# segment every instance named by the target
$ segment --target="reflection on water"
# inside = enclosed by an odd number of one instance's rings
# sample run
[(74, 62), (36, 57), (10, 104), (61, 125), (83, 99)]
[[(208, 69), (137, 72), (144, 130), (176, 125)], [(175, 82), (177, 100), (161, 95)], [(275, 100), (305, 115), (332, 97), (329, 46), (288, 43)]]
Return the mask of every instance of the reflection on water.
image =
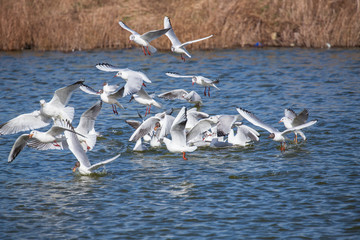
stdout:
[[(81, 176), (70, 171), (76, 160), (69, 151), (41, 151), (25, 148), (13, 163), (7, 164), (7, 156), (15, 140), (20, 134), (0, 136), (0, 146), (2, 158), (0, 212), (0, 239), (27, 239), (32, 238), (53, 239), (94, 238), (98, 239), (143, 238), (265, 238), (353, 238), (358, 235), (359, 223), (355, 209), (359, 204), (359, 163), (357, 154), (359, 150), (360, 83), (360, 53), (358, 49), (270, 49), (266, 48), (199, 52), (193, 51), (194, 58), (184, 63), (169, 53), (160, 52), (150, 57), (143, 57), (138, 49), (121, 51), (97, 51), (66, 53), (56, 52), (12, 52), (0, 54), (1, 100), (0, 124), (22, 113), (30, 112), (39, 109), (39, 99), (50, 100), (56, 89), (83, 79), (93, 88), (99, 89), (105, 80), (111, 84), (125, 84), (121, 79), (113, 78), (113, 74), (98, 71), (93, 65), (100, 62), (108, 62), (114, 65), (144, 71), (153, 82), (147, 85), (148, 92), (157, 94), (179, 88), (195, 90), (201, 95), (204, 89), (191, 83), (189, 79), (168, 78), (164, 72), (177, 72), (181, 74), (197, 74), (220, 80), (219, 90), (212, 89), (211, 97), (202, 96), (204, 104), (199, 110), (211, 114), (237, 114), (235, 107), (242, 107), (253, 112), (266, 122), (279, 129), (285, 128), (278, 122), (283, 115), (283, 109), (291, 107), (297, 112), (307, 107), (311, 119), (319, 119), (316, 125), (306, 130), (307, 141), (297, 145), (289, 144), (286, 153), (280, 153), (278, 144), (268, 139), (266, 131), (256, 128), (261, 133), (260, 142), (246, 148), (212, 149), (205, 147), (187, 155), (189, 161), (184, 161), (180, 154), (170, 153), (163, 147), (139, 153), (132, 153), (133, 143), (128, 141), (133, 129), (125, 123), (126, 119), (139, 120), (137, 112), (143, 113), (146, 108), (124, 98), (119, 101), (127, 108), (117, 116), (113, 115), (110, 105), (104, 105), (96, 123), (96, 129), (101, 135), (94, 150), (88, 153), (91, 162), (95, 163), (121, 153), (120, 158), (101, 169), (99, 175)], [(68, 104), (76, 108), (74, 126), (78, 123), (80, 114), (99, 99), (76, 90)], [(172, 108), (176, 111), (183, 106), (193, 107), (184, 102), (158, 100), (164, 105), (163, 109), (152, 109), (152, 114)], [(252, 125), (244, 120), (244, 124)]]

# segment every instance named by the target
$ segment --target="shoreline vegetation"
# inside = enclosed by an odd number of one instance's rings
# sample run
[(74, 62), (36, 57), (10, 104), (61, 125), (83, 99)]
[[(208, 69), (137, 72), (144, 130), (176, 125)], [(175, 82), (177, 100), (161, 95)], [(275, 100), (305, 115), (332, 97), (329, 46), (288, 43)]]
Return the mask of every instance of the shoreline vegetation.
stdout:
[[(295, 47), (318, 48), (327, 47), (327, 42), (333, 47), (360, 47), (360, 0), (300, 0), (296, 1), (278, 0), (201, 0), (194, 1), (186, 0), (179, 1), (171, 0), (135, 0), (131, 1), (105, 0), (17, 0), (0, 0), (0, 19), (1, 25), (0, 50), (5, 51), (29, 49), (42, 51), (53, 50), (68, 51), (104, 48), (122, 49), (133, 47), (136, 43), (129, 43), (129, 37), (130, 33), (121, 28), (118, 23), (120, 20), (136, 31), (141, 34), (151, 30), (162, 29), (164, 16), (168, 16), (172, 23), (173, 28), (180, 41), (184, 42), (204, 37), (213, 34), (211, 39), (188, 45), (187, 49), (222, 49), (244, 47), (259, 45), (273, 47)], [(165, 35), (151, 42), (153, 46), (160, 50), (170, 49), (171, 44)]]

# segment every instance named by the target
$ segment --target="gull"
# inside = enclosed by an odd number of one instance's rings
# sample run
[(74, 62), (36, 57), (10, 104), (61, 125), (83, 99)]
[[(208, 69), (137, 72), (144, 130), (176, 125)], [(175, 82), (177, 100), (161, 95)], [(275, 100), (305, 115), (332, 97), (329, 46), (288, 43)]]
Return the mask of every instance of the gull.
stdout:
[(282, 132), (281, 132), (275, 128), (263, 122), (259, 119), (252, 113), (244, 109), (240, 108), (236, 108), (240, 115), (247, 120), (256, 126), (260, 127), (270, 132), (269, 138), (273, 139), (273, 140), (281, 143), (280, 149), (281, 151), (285, 151), (285, 143), (287, 139), (285, 135), (291, 132), (298, 130), (314, 125), (317, 121), (318, 120), (313, 120), (308, 122), (286, 130)]
[(171, 49), (171, 51), (176, 53), (180, 54), (182, 60), (185, 61), (185, 57), (182, 55), (184, 54), (191, 58), (191, 56), (184, 46), (186, 46), (193, 43), (208, 39), (209, 38), (213, 36), (213, 35), (208, 36), (200, 39), (190, 41), (183, 43), (180, 42), (178, 38), (177, 38), (171, 25), (170, 20), (167, 16), (165, 16), (164, 21), (164, 27), (165, 29), (170, 28), (169, 32), (168, 30), (165, 35), (168, 37), (172, 44)]
[(186, 135), (186, 139), (187, 143), (193, 143), (200, 142), (204, 142), (205, 138), (204, 134), (208, 132), (209, 129), (213, 128), (217, 124), (219, 120), (218, 116), (212, 116), (207, 118), (199, 120), (187, 133)]
[(183, 159), (187, 161), (186, 155), (185, 157), (186, 152), (192, 152), (196, 150), (198, 148), (195, 146), (188, 146), (186, 140), (186, 136), (185, 127), (187, 120), (187, 110), (184, 106), (182, 108), (173, 122), (170, 131), (171, 136), (171, 140), (165, 137), (163, 138), (163, 142), (164, 142), (168, 150), (168, 151), (178, 153), (182, 152), (183, 154)]
[[(285, 116), (281, 118), (279, 122), (283, 122), (285, 127), (288, 129), (298, 126), (305, 123), (307, 121), (309, 114), (307, 109), (305, 109), (300, 113), (297, 115), (294, 110), (293, 110), (289, 108), (284, 110), (284, 114)], [(297, 144), (297, 134), (299, 134), (304, 140), (305, 141), (306, 140), (306, 136), (305, 135), (301, 130), (296, 130), (298, 131), (294, 131), (295, 135), (295, 140), (294, 140)]]
[(128, 68), (119, 68), (107, 63), (98, 63), (100, 64), (96, 64), (96, 68), (102, 71), (111, 72), (117, 72), (115, 76), (113, 77), (120, 77), (124, 79), (127, 82), (124, 87), (124, 96), (138, 92), (142, 86), (146, 86), (144, 83), (144, 81), (151, 84), (151, 80), (143, 73), (139, 71), (135, 71)]
[[(29, 134), (23, 134), (19, 136), (13, 145), (8, 157), (8, 161), (9, 163), (13, 161), (23, 149), (27, 145), (34, 148), (41, 149), (52, 149), (53, 145), (55, 149), (58, 147), (62, 147), (58, 144), (66, 139), (64, 137), (62, 134), (64, 131), (75, 132), (71, 127), (69, 122), (67, 126), (63, 124), (63, 126), (58, 125), (54, 125), (46, 132), (41, 132), (36, 130), (32, 130)], [(75, 133), (78, 134), (80, 133)]]
[(150, 95), (142, 88), (135, 94), (133, 94), (130, 100), (131, 102), (133, 99), (137, 102), (143, 105), (146, 105), (146, 109), (145, 116), (150, 113), (151, 106), (153, 105), (158, 108), (162, 108), (162, 105), (155, 100), (153, 99), (154, 95)]
[(190, 103), (195, 104), (195, 106), (200, 106), (202, 105), (202, 101), (201, 97), (197, 92), (193, 91), (187, 92), (186, 90), (182, 89), (176, 89), (158, 95), (159, 98), (162, 98), (167, 100), (180, 99), (185, 100)]
[(84, 175), (89, 175), (95, 171), (95, 170), (104, 165), (113, 161), (118, 158), (121, 154), (119, 154), (114, 157), (104, 161), (91, 165), (91, 164), (87, 156), (85, 151), (83, 149), (80, 142), (75, 133), (71, 132), (65, 132), (65, 137), (66, 135), (68, 145), (70, 150), (77, 159), (78, 160), (75, 165), (73, 169), (74, 173), (78, 167), (79, 174)]
[(188, 132), (192, 127), (196, 125), (197, 122), (201, 119), (207, 118), (211, 117), (207, 113), (198, 111), (196, 108), (192, 108), (188, 110), (187, 111), (187, 120), (185, 128)]
[(49, 103), (44, 100), (40, 100), (40, 110), (33, 111), (33, 112), (20, 115), (16, 117), (1, 125), (0, 126), (0, 135), (13, 134), (18, 132), (31, 130), (41, 128), (49, 125), (52, 120), (59, 120), (57, 119), (66, 120), (71, 122), (73, 118), (74, 114), (74, 107), (66, 107), (74, 90), (75, 90), (81, 86), (84, 86), (83, 81), (79, 81), (66, 87), (61, 88), (56, 90), (53, 97)]
[(206, 95), (206, 91), (208, 87), (208, 95), (210, 98), (210, 87), (213, 87), (217, 89), (218, 90), (220, 90), (215, 84), (219, 83), (219, 80), (212, 80), (208, 78), (202, 76), (188, 75), (181, 75), (177, 73), (173, 72), (167, 72), (166, 75), (170, 77), (177, 78), (191, 78), (192, 80), (192, 85), (197, 84), (205, 87), (204, 92), (205, 97)]
[[(144, 144), (143, 146), (142, 139), (143, 138), (139, 138), (136, 142), (135, 147), (134, 145), (133, 151), (146, 151), (148, 149)], [(129, 124), (129, 125), (135, 129), (137, 129), (141, 124), (141, 122), (136, 120), (125, 120), (125, 122)], [(151, 138), (149, 135), (145, 135), (144, 137), (144, 141), (146, 136), (150, 137), (149, 138), (149, 142)]]
[(218, 115), (219, 120), (217, 125), (216, 132), (216, 136), (218, 137), (225, 136), (229, 134), (233, 126), (236, 122), (237, 121), (241, 119), (241, 116), (239, 115)]
[[(132, 33), (129, 38), (131, 42), (132, 41), (133, 41), (138, 44), (141, 45), (145, 56), (146, 56), (145, 47), (149, 56), (152, 53), (154, 53), (158, 50), (150, 44), (150, 42), (163, 35), (167, 32), (170, 28), (158, 30), (153, 30), (145, 33), (141, 35), (135, 31), (130, 28), (121, 21), (119, 21), (120, 26), (124, 29)], [(150, 48), (150, 53), (149, 51)]]
[[(103, 87), (104, 88), (98, 91), (97, 91), (90, 87), (85, 85), (81, 86), (80, 89), (85, 92), (92, 95), (100, 95), (100, 97), (102, 101), (111, 105), (114, 114), (118, 115), (118, 112), (116, 106), (120, 107), (121, 109), (125, 109), (118, 101), (117, 99), (123, 97), (124, 93), (124, 87), (121, 88), (116, 91), (109, 91), (110, 89), (112, 90), (114, 89), (116, 85), (109, 85), (106, 83), (104, 83)], [(107, 91), (104, 90), (106, 89)]]
[(255, 141), (259, 141), (259, 137), (260, 135), (257, 131), (250, 127), (242, 124), (241, 122), (237, 122), (236, 121), (235, 126), (237, 126), (237, 131), (235, 135), (233, 129), (231, 129), (229, 134), (228, 137), (228, 143), (230, 143), (234, 145), (243, 146), (243, 147), (248, 146), (251, 142)]

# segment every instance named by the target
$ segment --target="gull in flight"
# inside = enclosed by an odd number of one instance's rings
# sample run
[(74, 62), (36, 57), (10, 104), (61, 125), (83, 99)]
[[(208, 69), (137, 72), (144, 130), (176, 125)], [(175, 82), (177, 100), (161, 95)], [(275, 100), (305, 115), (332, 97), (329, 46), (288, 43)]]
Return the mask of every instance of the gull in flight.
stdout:
[(250, 127), (242, 124), (241, 122), (237, 122), (233, 124), (237, 127), (237, 131), (235, 135), (233, 128), (232, 130), (231, 128), (229, 135), (228, 136), (228, 143), (230, 143), (234, 145), (243, 146), (243, 147), (248, 146), (251, 142), (258, 141), (259, 141), (259, 137), (260, 135), (257, 131)]
[[(285, 116), (281, 118), (279, 122), (283, 122), (285, 127), (288, 129), (304, 124), (307, 121), (309, 114), (307, 109), (304, 109), (301, 113), (297, 114), (296, 115), (295, 111), (289, 108), (284, 110), (284, 114)], [(304, 133), (300, 130), (296, 130), (295, 132), (294, 130), (295, 138), (295, 143), (297, 143), (297, 135), (299, 134), (304, 140), (305, 142), (306, 138), (306, 137)]]
[(188, 146), (186, 139), (186, 133), (185, 128), (187, 120), (187, 110), (184, 106), (182, 108), (173, 122), (170, 131), (171, 136), (171, 140), (165, 137), (163, 139), (164, 142), (168, 150), (168, 151), (178, 153), (183, 153), (183, 159), (187, 161), (186, 155), (185, 157), (186, 152), (192, 152), (196, 150), (198, 146)]
[[(13, 145), (8, 157), (8, 161), (9, 163), (13, 161), (23, 149), (27, 145), (31, 147), (36, 148), (41, 150), (50, 149), (55, 149), (62, 146), (58, 144), (66, 140), (62, 134), (66, 131), (72, 132), (78, 134), (73, 129), (70, 123), (68, 121), (67, 124), (62, 124), (63, 126), (58, 125), (54, 125), (46, 132), (42, 132), (35, 130), (31, 131), (30, 134), (23, 134), (19, 136)], [(62, 122), (58, 121), (57, 120), (57, 124)]]
[(119, 154), (112, 158), (92, 165), (91, 164), (87, 156), (85, 151), (84, 151), (78, 138), (76, 134), (72, 132), (65, 132), (66, 139), (70, 150), (78, 160), (75, 165), (73, 169), (74, 173), (78, 167), (79, 174), (84, 175), (89, 175), (95, 171), (95, 170), (104, 165), (113, 161), (121, 155)]
[(167, 16), (165, 16), (164, 21), (164, 27), (165, 29), (169, 28), (171, 29), (164, 34), (168, 37), (172, 44), (171, 49), (172, 52), (180, 54), (182, 60), (185, 61), (185, 57), (182, 55), (184, 54), (190, 58), (191, 58), (191, 56), (184, 46), (186, 46), (193, 43), (208, 39), (209, 38), (213, 36), (213, 35), (208, 36), (200, 39), (190, 41), (183, 43), (180, 42), (178, 38), (177, 38), (171, 25), (170, 20)]
[(202, 101), (201, 97), (197, 92), (193, 91), (187, 92), (186, 90), (182, 89), (174, 89), (176, 90), (169, 91), (158, 95), (159, 98), (162, 98), (167, 100), (180, 99), (185, 100), (190, 103), (195, 104), (195, 106), (200, 106), (202, 105)]
[(127, 96), (127, 95), (136, 93), (140, 90), (142, 86), (146, 86), (144, 83), (144, 81), (151, 84), (151, 80), (143, 73), (139, 71), (135, 71), (127, 68), (122, 69), (107, 63), (98, 63), (100, 64), (96, 64), (96, 69), (97, 68), (102, 71), (111, 72), (117, 72), (115, 76), (113, 77), (119, 77), (123, 78), (126, 82), (124, 86), (124, 90), (123, 97)]
[(145, 56), (146, 56), (146, 54), (145, 47), (149, 56), (152, 53), (154, 53), (158, 50), (150, 44), (150, 42), (163, 35), (167, 32), (170, 28), (158, 30), (155, 30), (147, 32), (141, 35), (135, 31), (130, 28), (121, 21), (119, 21), (120, 26), (131, 33), (130, 38), (129, 36), (130, 41), (133, 41), (138, 44), (141, 45)]
[(208, 95), (210, 98), (210, 87), (213, 87), (217, 89), (218, 90), (220, 90), (215, 84), (219, 83), (219, 80), (211, 80), (208, 78), (202, 76), (188, 75), (181, 75), (177, 73), (171, 72), (167, 72), (166, 75), (170, 77), (177, 78), (191, 78), (192, 80), (192, 85), (197, 84), (205, 87), (204, 92), (205, 97), (206, 95), (206, 91), (208, 87)]
[(150, 113), (151, 106), (153, 105), (158, 108), (162, 108), (162, 105), (155, 100), (153, 99), (154, 95), (150, 95), (143, 89), (145, 88), (141, 88), (136, 94), (133, 94), (130, 100), (131, 102), (133, 99), (137, 102), (143, 105), (146, 105), (146, 111), (145, 116)]
[(120, 107), (121, 109), (125, 109), (118, 101), (117, 99), (123, 97), (124, 95), (124, 87), (121, 88), (117, 90), (113, 91), (117, 85), (109, 85), (106, 83), (104, 83), (103, 87), (104, 88), (98, 91), (97, 91), (90, 87), (85, 85), (80, 87), (81, 90), (89, 94), (94, 95), (100, 95), (101, 100), (104, 102), (112, 105), (112, 109), (114, 114), (118, 115), (118, 112), (116, 106)]
[(282, 132), (281, 132), (275, 128), (263, 122), (259, 119), (252, 113), (244, 109), (240, 108), (236, 108), (240, 115), (247, 120), (256, 126), (260, 127), (264, 129), (269, 132), (270, 132), (269, 138), (273, 139), (273, 140), (281, 143), (280, 149), (281, 151), (285, 151), (285, 143), (287, 139), (285, 135), (291, 132), (294, 132), (313, 125), (318, 122), (316, 121), (318, 120), (313, 120), (308, 122), (286, 130)]
[(86, 86), (82, 83), (85, 81), (79, 81), (66, 87), (61, 88), (56, 90), (53, 97), (49, 103), (44, 100), (40, 100), (40, 109), (33, 112), (20, 115), (1, 125), (0, 126), (0, 135), (13, 134), (18, 132), (31, 130), (41, 128), (49, 125), (52, 120), (65, 120), (71, 122), (73, 118), (74, 114), (74, 107), (66, 107), (74, 90), (75, 90), (81, 86)]

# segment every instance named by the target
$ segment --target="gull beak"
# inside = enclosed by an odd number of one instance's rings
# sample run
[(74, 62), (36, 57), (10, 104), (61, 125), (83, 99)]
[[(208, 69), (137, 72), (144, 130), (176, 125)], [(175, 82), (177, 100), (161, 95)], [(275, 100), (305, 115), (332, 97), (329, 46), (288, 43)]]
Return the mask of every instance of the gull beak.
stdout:
[(192, 84), (193, 86), (195, 82), (192, 82)]
[(155, 132), (158, 128), (158, 126), (155, 126), (154, 129)]
[(33, 134), (31, 134), (30, 133), (29, 138), (32, 138), (33, 136)]
[(72, 170), (74, 173), (76, 171), (77, 167), (78, 166), (74, 166)]
[(113, 78), (117, 77), (116, 76), (115, 74)]
[(142, 83), (143, 86), (146, 87), (145, 83)]
[(280, 123), (284, 121), (281, 120), (277, 123)]
[(129, 101), (129, 103), (135, 98), (132, 96), (131, 97)]

